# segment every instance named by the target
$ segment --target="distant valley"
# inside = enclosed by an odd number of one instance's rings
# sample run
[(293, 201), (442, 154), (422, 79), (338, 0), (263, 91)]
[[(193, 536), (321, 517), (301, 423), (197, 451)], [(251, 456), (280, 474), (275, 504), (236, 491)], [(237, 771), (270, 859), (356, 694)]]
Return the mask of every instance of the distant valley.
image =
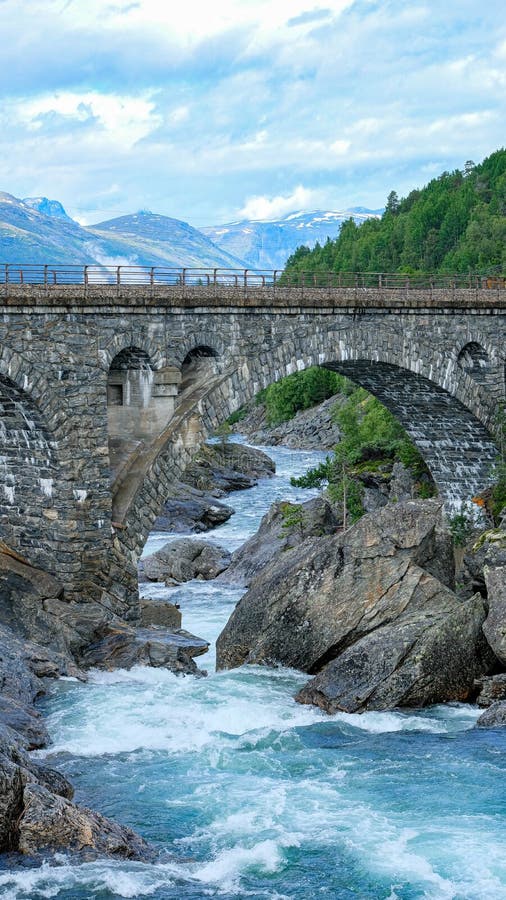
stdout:
[(76, 264), (118, 265), (205, 268), (241, 268), (282, 269), (290, 255), (302, 244), (312, 247), (338, 235), (342, 222), (351, 217), (358, 223), (377, 216), (381, 211), (372, 211), (360, 207), (340, 212), (296, 212), (275, 221), (247, 221), (198, 229), (178, 219), (143, 211), (84, 227), (69, 217), (60, 202), (43, 197), (19, 199), (10, 194), (0, 192), (0, 263), (51, 264), (59, 265)]

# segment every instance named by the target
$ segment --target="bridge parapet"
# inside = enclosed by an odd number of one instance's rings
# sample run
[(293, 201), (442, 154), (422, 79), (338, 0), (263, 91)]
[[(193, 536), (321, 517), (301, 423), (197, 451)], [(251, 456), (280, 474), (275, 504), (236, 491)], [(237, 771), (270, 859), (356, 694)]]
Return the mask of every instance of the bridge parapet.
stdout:
[(30, 307), (117, 306), (125, 303), (132, 307), (160, 306), (170, 308), (182, 306), (192, 308), (246, 307), (273, 308), (305, 307), (340, 309), (357, 308), (374, 309), (463, 309), (476, 308), (490, 310), (506, 308), (506, 278), (495, 275), (425, 275), (409, 276), (396, 273), (349, 273), (345, 272), (287, 273), (280, 270), (171, 268), (131, 266), (39, 266), (5, 264), (0, 270), (0, 303), (9, 307)]

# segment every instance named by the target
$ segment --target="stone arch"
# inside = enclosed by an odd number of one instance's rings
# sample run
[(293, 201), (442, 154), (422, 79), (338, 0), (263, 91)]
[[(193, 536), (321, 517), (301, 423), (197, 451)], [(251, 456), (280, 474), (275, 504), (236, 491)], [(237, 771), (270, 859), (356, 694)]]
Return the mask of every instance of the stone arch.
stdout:
[(488, 352), (482, 345), (475, 341), (468, 341), (462, 348), (458, 354), (457, 359), (457, 366), (479, 383), (486, 383), (490, 370), (490, 357)]
[(58, 455), (58, 448), (43, 415), (29, 394), (23, 390), (7, 375), (1, 374), (0, 379), (0, 520), (2, 539), (32, 564), (52, 571), (55, 567), (51, 549), (61, 538), (62, 521), (61, 498), (61, 470)]
[(101, 366), (105, 372), (109, 371), (113, 362), (117, 356), (129, 348), (134, 348), (140, 353), (144, 353), (148, 357), (153, 370), (158, 370), (167, 364), (164, 349), (160, 342), (156, 340), (142, 331), (138, 334), (134, 332), (120, 333), (114, 334), (110, 336), (106, 347), (99, 350), (99, 357)]
[(219, 369), (219, 363), (220, 355), (214, 347), (201, 344), (190, 349), (187, 353), (181, 365), (181, 380), (180, 391), (182, 392), (195, 386), (199, 381), (213, 376)]
[(174, 361), (176, 365), (182, 366), (186, 357), (192, 352), (199, 348), (208, 348), (215, 357), (225, 358), (225, 343), (220, 335), (215, 332), (209, 332), (205, 330), (198, 330), (189, 334), (177, 343), (177, 347), (174, 348)]

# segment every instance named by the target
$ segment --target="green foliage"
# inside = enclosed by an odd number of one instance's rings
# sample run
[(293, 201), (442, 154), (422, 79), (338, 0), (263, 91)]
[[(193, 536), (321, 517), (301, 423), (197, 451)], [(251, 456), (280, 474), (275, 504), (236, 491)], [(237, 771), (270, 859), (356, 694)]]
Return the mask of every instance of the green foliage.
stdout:
[(309, 469), (305, 474), (299, 477), (292, 476), (290, 480), (292, 486), (306, 488), (320, 488), (326, 483), (331, 481), (334, 471), (335, 461), (328, 457), (326, 461), (313, 468)]
[(449, 526), (455, 546), (465, 546), (469, 540), (474, 530), (475, 526), (473, 516), (468, 504), (463, 503), (459, 512), (454, 514), (449, 520)]
[(492, 471), (492, 475), (494, 482), (490, 491), (490, 496), (487, 505), (495, 523), (499, 522), (502, 513), (506, 505), (506, 403), (500, 402), (497, 407), (495, 421), (495, 434), (496, 440), (499, 450), (499, 454)]
[(346, 518), (345, 525), (356, 522), (365, 512), (362, 501), (364, 489), (362, 484), (356, 479), (352, 477), (343, 469), (340, 479), (329, 484), (328, 492), (330, 497), (333, 501), (342, 503), (345, 510), (345, 514)]
[(293, 504), (287, 501), (281, 503), (282, 524), (281, 526), (283, 531), (290, 531), (297, 530), (302, 534), (304, 529), (305, 521), (305, 517), (303, 508), (301, 504)]
[(362, 502), (363, 492), (361, 476), (369, 472), (380, 472), (391, 467), (395, 461), (400, 461), (411, 470), (417, 481), (418, 496), (434, 496), (434, 488), (424, 460), (397, 420), (378, 400), (363, 389), (354, 386), (344, 402), (334, 405), (333, 416), (339, 426), (342, 437), (331, 456), (318, 466), (308, 470), (302, 477), (290, 479), (293, 486), (307, 488), (319, 488), (326, 484), (331, 498), (342, 502), (346, 499), (347, 512), (353, 522), (364, 513)]
[(226, 421), (226, 425), (233, 426), (245, 418), (248, 412), (247, 407), (243, 406), (230, 415)]
[(506, 150), (500, 149), (478, 165), (467, 160), (463, 171), (445, 172), (420, 190), (414, 190), (405, 198), (399, 200), (394, 190), (390, 192), (382, 220), (370, 219), (359, 226), (351, 219), (343, 223), (338, 239), (312, 249), (300, 248), (287, 261), (285, 277), (295, 278), (297, 273), (346, 272), (452, 273), (506, 271)]
[(275, 425), (291, 419), (297, 411), (307, 409), (323, 401), (339, 391), (344, 387), (348, 390), (348, 380), (334, 372), (318, 367), (311, 367), (301, 372), (290, 375), (271, 385), (262, 392), (262, 400), (265, 404), (267, 421), (269, 425)]

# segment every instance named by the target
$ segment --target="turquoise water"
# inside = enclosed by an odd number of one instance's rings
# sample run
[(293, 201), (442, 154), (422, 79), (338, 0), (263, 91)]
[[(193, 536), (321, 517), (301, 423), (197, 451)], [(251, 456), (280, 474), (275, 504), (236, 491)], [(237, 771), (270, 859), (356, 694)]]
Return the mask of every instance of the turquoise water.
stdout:
[[(77, 790), (77, 799), (135, 828), (161, 850), (156, 864), (103, 861), (75, 866), (61, 854), (54, 865), (0, 872), (0, 896), (20, 900), (57, 897), (67, 900), (107, 900), (142, 897), (166, 900), (209, 898), (301, 898), (349, 898), (491, 900), (506, 898), (506, 805), (504, 795), (506, 733), (474, 729), (478, 711), (463, 705), (442, 706), (406, 714), (395, 712), (329, 716), (292, 700), (307, 677), (296, 671), (250, 667), (215, 675), (212, 652), (198, 661), (210, 671), (208, 679), (178, 678), (163, 670), (145, 669), (93, 674), (89, 684), (60, 681), (44, 706), (54, 743), (44, 756), (71, 776)], [(306, 498), (309, 494), (289, 487), (289, 474), (305, 470), (318, 456), (277, 449), (270, 452), (277, 462), (278, 476), (232, 498), (237, 514), (211, 537), (233, 549), (255, 530), (260, 518), (275, 497)], [(172, 590), (154, 584), (147, 592), (180, 602), (186, 628), (210, 640), (216, 637), (241, 594), (241, 589), (212, 582), (194, 582)], [(148, 551), (161, 544), (168, 536), (151, 536)]]

